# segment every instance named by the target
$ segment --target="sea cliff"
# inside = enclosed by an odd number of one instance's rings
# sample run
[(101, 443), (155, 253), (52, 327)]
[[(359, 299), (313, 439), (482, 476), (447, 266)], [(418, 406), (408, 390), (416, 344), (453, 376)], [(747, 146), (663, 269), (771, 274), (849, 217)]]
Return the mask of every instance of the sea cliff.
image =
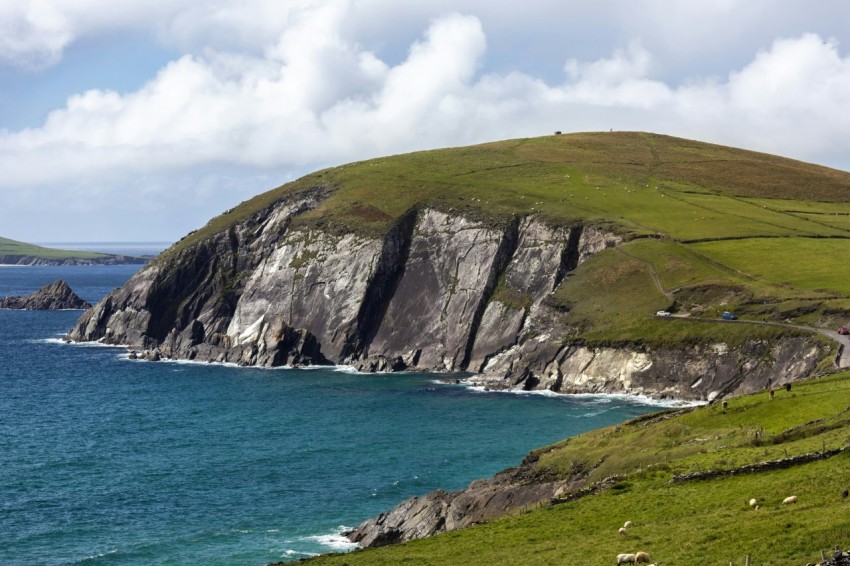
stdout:
[(550, 225), (534, 214), (484, 218), (446, 207), (415, 206), (398, 217), (381, 237), (296, 221), (328, 198), (329, 188), (317, 185), (285, 196), (211, 236), (166, 252), (84, 314), (67, 337), (71, 340), (120, 344), (139, 351), (140, 357), (201, 360), (273, 367), (290, 364), (349, 364), (362, 371), (401, 371), (472, 372), (471, 383), (499, 389), (545, 389), (559, 392), (634, 393), (690, 399), (705, 399), (751, 391), (811, 374), (824, 353), (821, 346), (797, 335), (750, 341), (732, 349), (722, 342), (673, 349), (653, 348), (636, 344), (594, 345), (571, 339), (575, 329), (564, 323), (560, 307), (549, 299), (554, 291), (588, 258), (623, 241), (619, 234), (592, 224)]

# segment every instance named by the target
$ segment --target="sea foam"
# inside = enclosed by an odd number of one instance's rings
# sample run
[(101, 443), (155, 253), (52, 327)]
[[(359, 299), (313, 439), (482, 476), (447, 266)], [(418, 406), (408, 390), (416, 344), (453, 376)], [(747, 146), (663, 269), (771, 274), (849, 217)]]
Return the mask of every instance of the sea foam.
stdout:
[[(671, 399), (658, 399), (640, 394), (612, 393), (561, 393), (548, 390), (534, 390), (490, 389), (485, 386), (471, 385), (461, 381), (458, 385), (475, 392), (482, 393), (497, 393), (524, 396), (530, 396), (534, 395), (552, 398), (579, 399), (601, 404), (606, 404), (615, 401), (622, 401), (636, 403), (644, 405), (666, 408), (701, 406), (707, 404), (707, 401)], [(433, 382), (445, 385), (454, 385), (443, 381), (435, 380)]]

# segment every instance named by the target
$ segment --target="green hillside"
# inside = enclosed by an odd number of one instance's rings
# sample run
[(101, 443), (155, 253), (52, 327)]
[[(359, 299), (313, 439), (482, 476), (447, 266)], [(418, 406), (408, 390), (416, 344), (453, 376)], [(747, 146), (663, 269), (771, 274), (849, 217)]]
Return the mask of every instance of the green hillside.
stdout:
[(12, 256), (42, 258), (49, 260), (80, 259), (107, 259), (110, 255), (95, 252), (75, 251), (63, 250), (44, 247), (0, 237), (0, 257)]
[[(652, 414), (620, 425), (593, 431), (536, 451), (538, 471), (567, 476), (583, 469), (591, 483), (608, 479), (607, 490), (565, 503), (542, 505), (503, 519), (401, 545), (313, 559), (315, 565), (462, 564), (466, 565), (561, 564), (613, 565), (617, 554), (644, 550), (660, 564), (742, 564), (748, 554), (752, 565), (800, 565), (820, 560), (820, 551), (850, 544), (850, 499), (842, 495), (850, 485), (850, 372), (796, 384), (790, 392), (781, 389), (771, 401), (766, 393), (731, 399), (725, 412), (719, 404), (654, 419)], [(743, 466), (838, 449), (844, 450), (827, 458), (776, 470), (730, 475), (713, 479), (670, 482), (675, 475), (738, 469)], [(627, 519), (635, 523), (624, 537), (617, 532)], [(797, 504), (782, 505), (784, 497), (797, 495)], [(752, 497), (758, 500), (758, 510), (747, 504)]]
[(597, 226), (623, 235), (625, 244), (591, 259), (560, 287), (553, 301), (576, 332), (574, 337), (592, 343), (636, 342), (664, 346), (722, 338), (728, 342), (787, 333), (787, 328), (747, 326), (733, 328), (695, 323), (672, 326), (670, 320), (658, 320), (650, 315), (661, 308), (710, 318), (732, 309), (740, 318), (763, 321), (786, 321), (831, 327), (850, 319), (850, 198), (850, 173), (770, 155), (648, 133), (616, 132), (557, 135), (384, 157), (319, 171), (245, 202), (185, 238), (173, 250), (189, 246), (291, 193), (319, 186), (331, 193), (318, 208), (296, 219), (296, 225), (379, 236), (402, 214), (414, 207), (428, 206), (498, 223), (513, 215), (537, 214), (551, 224)]

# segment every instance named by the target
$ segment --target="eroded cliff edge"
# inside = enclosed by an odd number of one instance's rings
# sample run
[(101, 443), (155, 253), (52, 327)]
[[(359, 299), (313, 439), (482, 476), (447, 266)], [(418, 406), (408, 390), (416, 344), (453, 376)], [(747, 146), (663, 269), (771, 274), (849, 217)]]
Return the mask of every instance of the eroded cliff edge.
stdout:
[(379, 238), (297, 221), (304, 214), (316, 208), (330, 192), (317, 186), (285, 197), (207, 239), (166, 252), (84, 314), (67, 337), (72, 340), (121, 344), (140, 351), (144, 357), (190, 359), (267, 366), (334, 363), (349, 364), (365, 371), (418, 370), (475, 373), (471, 381), (493, 388), (542, 389), (564, 392), (630, 392), (697, 400), (756, 390), (811, 374), (823, 354), (819, 346), (799, 336), (750, 342), (732, 350), (722, 343), (664, 351), (636, 346), (592, 346), (569, 340), (572, 332), (548, 297), (587, 258), (621, 242), (620, 236), (593, 226), (549, 226), (535, 216), (516, 216), (500, 220), (472, 218), (450, 209), (416, 207), (404, 214)]

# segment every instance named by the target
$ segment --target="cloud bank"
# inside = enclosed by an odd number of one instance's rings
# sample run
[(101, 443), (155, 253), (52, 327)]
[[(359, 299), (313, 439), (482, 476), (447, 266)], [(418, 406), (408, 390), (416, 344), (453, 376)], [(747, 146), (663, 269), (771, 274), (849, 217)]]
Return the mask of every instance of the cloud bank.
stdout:
[(75, 10), (57, 9), (58, 2), (43, 1), (0, 6), (0, 58), (33, 68), (57, 63), (68, 44), (89, 26), (110, 25), (129, 28), (157, 13), (159, 32), (188, 47), (214, 29), (242, 30), (223, 41), (172, 60), (137, 91), (123, 93), (96, 89), (71, 96), (64, 107), (52, 111), (41, 126), (19, 131), (0, 130), (0, 188), (6, 205), (21, 204), (22, 195), (73, 194), (108, 203), (128, 198), (144, 210), (149, 202), (174, 200), (175, 185), (188, 203), (206, 196), (211, 203), (225, 202), (227, 190), (241, 198), (316, 167), (390, 153), (563, 131), (604, 130), (647, 130), (745, 147), (842, 166), (850, 152), (850, 60), (837, 40), (810, 33), (775, 39), (750, 55), (746, 62), (722, 75), (691, 75), (676, 81), (664, 79), (659, 55), (644, 41), (635, 38), (595, 59), (565, 58), (556, 80), (517, 70), (493, 71), (486, 64), (491, 48), (483, 19), (473, 14), (446, 12), (432, 20), (394, 61), (355, 32), (359, 12), (354, 2), (254, 2), (263, 17), (244, 24), (229, 2), (214, 2), (201, 14), (188, 3), (159, 1), (151, 11), (106, 12), (94, 20), (81, 17), (101, 1), (75, 1)]

